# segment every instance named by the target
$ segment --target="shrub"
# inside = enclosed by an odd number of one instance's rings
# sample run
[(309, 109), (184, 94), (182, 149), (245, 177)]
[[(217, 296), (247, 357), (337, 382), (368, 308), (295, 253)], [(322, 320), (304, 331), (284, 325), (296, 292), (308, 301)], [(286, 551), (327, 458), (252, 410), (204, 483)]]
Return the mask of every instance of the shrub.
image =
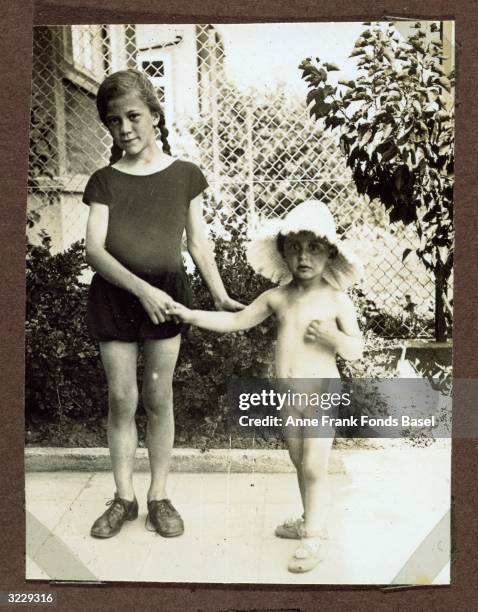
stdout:
[[(26, 383), (26, 405), (27, 421), (35, 425), (35, 418), (60, 428), (56, 438), (74, 445), (76, 440), (88, 446), (85, 436), (89, 430), (99, 439), (98, 427), (107, 412), (107, 387), (97, 347), (90, 338), (85, 319), (88, 287), (78, 279), (86, 267), (83, 241), (76, 243), (63, 253), (51, 255), (49, 238), (44, 237), (41, 246), (28, 245), (27, 262)], [(273, 352), (276, 324), (272, 317), (249, 331), (220, 334), (192, 327), (184, 339), (175, 375), (175, 402), (177, 439), (179, 443), (203, 447), (220, 443), (228, 445), (228, 437), (225, 427), (227, 384), (231, 378), (267, 377), (273, 374)], [(240, 221), (236, 224), (224, 222), (223, 232), (213, 234), (216, 260), (225, 285), (232, 296), (246, 304), (273, 285), (253, 272), (245, 257), (245, 227)], [(364, 322), (361, 327), (366, 331), (369, 358), (351, 364), (342, 362), (341, 368), (345, 376), (380, 378), (392, 375), (398, 355), (390, 354), (389, 343), (375, 336), (370, 329), (380, 311), (357, 290), (354, 298)], [(195, 308), (214, 309), (211, 296), (195, 269), (188, 276), (193, 291)], [(145, 418), (140, 409), (138, 419), (140, 440), (145, 436)], [(360, 410), (367, 411), (367, 402), (376, 415), (377, 407), (370, 398), (364, 397)], [(71, 429), (72, 421), (80, 427), (78, 431)], [(69, 432), (61, 434), (62, 422)], [(390, 325), (401, 323), (390, 318)], [(138, 378), (141, 382), (141, 361)]]
[(27, 250), (26, 273), (27, 294), (26, 301), (26, 410), (27, 418), (44, 417), (56, 422), (67, 416), (82, 418), (98, 413), (106, 403), (106, 388), (97, 348), (90, 339), (85, 322), (85, 312), (88, 287), (78, 280), (86, 267), (83, 241), (75, 243), (65, 252), (52, 256), (50, 249), (50, 238), (44, 235), (40, 246), (29, 244)]
[[(38, 418), (57, 423), (69, 417), (85, 419), (105, 415), (107, 404), (107, 387), (96, 344), (90, 338), (86, 324), (86, 307), (88, 286), (78, 280), (86, 267), (83, 241), (77, 242), (64, 252), (56, 255), (51, 254), (49, 237), (44, 236), (40, 246), (28, 245), (27, 258), (26, 365), (26, 408), (27, 420)], [(227, 380), (233, 376), (248, 377), (264, 375), (269, 365), (274, 332), (269, 321), (248, 332), (220, 335), (198, 329), (190, 329), (184, 342), (175, 376), (177, 423), (178, 437), (203, 427), (206, 433), (220, 425), (224, 414)], [(256, 276), (245, 260), (241, 226), (227, 225), (228, 235), (214, 236), (216, 255), (221, 275), (231, 294), (247, 303), (270, 285)], [(189, 275), (196, 308), (214, 309), (212, 300), (197, 271)], [(144, 430), (144, 419), (140, 417), (140, 431)], [(141, 362), (139, 376), (141, 380)]]
[[(192, 426), (202, 428), (206, 441), (214, 433), (224, 434), (224, 419), (227, 408), (226, 403), (227, 381), (234, 377), (263, 377), (270, 374), (275, 333), (273, 319), (267, 319), (264, 323), (250, 330), (224, 334), (194, 328), (190, 329), (183, 344), (176, 373), (175, 399), (177, 422), (188, 429)], [(227, 223), (224, 232), (213, 234), (216, 259), (221, 276), (231, 296), (246, 304), (272, 285), (265, 279), (256, 275), (246, 261), (244, 245), (244, 225), (240, 220), (237, 224)], [(212, 299), (196, 269), (189, 277), (194, 296), (194, 308), (214, 310)]]

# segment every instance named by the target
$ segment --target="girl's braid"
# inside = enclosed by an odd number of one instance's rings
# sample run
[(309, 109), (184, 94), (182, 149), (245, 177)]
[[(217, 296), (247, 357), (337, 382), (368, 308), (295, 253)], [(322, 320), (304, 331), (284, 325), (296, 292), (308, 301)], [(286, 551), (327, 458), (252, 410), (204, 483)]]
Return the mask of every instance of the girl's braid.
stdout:
[(121, 148), (117, 144), (113, 143), (110, 152), (109, 164), (112, 165), (118, 161), (122, 158), (123, 152)]
[(165, 124), (165, 118), (163, 113), (160, 113), (160, 116), (158, 124), (163, 151), (168, 155), (172, 155), (169, 142), (168, 143), (168, 138), (169, 132)]

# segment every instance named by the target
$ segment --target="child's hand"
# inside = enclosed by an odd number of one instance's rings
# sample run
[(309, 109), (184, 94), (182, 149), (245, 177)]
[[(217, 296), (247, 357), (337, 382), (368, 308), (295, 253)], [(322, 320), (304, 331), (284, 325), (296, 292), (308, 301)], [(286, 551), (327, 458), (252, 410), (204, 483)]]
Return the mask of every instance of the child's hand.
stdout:
[(339, 332), (335, 319), (330, 319), (328, 320), (313, 320), (308, 326), (305, 333), (305, 340), (312, 342), (316, 342), (321, 344), (328, 345), (332, 348), (335, 348), (337, 344), (337, 336)]
[(172, 301), (169, 305), (166, 311), (168, 315), (172, 317), (176, 320), (180, 320), (188, 324), (191, 320), (192, 311), (180, 303)]

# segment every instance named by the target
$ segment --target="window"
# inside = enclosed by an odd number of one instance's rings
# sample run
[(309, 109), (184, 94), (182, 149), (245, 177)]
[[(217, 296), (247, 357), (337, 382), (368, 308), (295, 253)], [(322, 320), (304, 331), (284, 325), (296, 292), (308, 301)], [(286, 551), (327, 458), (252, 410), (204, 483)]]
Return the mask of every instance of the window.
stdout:
[(146, 51), (140, 51), (137, 58), (139, 67), (148, 77), (154, 86), (158, 95), (158, 98), (164, 110), (167, 122), (172, 119), (174, 111), (174, 101), (172, 71), (172, 58), (170, 52), (162, 50), (148, 50)]
[(103, 26), (99, 25), (71, 25), (71, 57), (73, 65), (76, 69), (99, 81), (103, 79), (105, 75), (105, 32)]

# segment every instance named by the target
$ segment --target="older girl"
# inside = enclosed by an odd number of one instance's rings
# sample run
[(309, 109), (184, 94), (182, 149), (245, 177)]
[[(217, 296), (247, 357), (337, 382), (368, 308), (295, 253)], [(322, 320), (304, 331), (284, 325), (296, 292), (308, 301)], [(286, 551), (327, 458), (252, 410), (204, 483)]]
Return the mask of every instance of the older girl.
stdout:
[[(138, 506), (133, 487), (133, 466), (137, 442), (135, 416), (138, 400), (137, 361), (140, 344), (144, 352), (144, 374), (142, 397), (148, 419), (147, 440), (151, 470), (151, 480), (147, 497), (148, 521), (161, 536), (178, 536), (184, 532), (183, 521), (167, 496), (166, 485), (174, 438), (172, 379), (184, 326), (167, 315), (167, 307), (174, 301), (189, 305), (189, 292), (182, 264), (181, 241), (184, 229), (187, 235), (187, 248), (209, 288), (217, 308), (237, 311), (243, 306), (228, 296), (221, 281), (205, 231), (202, 216), (202, 193), (207, 183), (200, 169), (192, 163), (171, 157), (163, 112), (151, 82), (142, 74), (134, 69), (114, 73), (105, 79), (98, 90), (97, 105), (100, 118), (113, 138), (110, 165), (97, 170), (88, 181), (82, 200), (90, 206), (86, 239), (86, 260), (95, 269), (88, 300), (88, 323), (91, 334), (98, 342), (108, 385), (109, 408), (107, 433), (116, 491), (106, 510), (92, 525), (91, 536), (106, 538), (116, 535), (126, 521), (138, 517)], [(160, 134), (162, 151), (156, 141), (156, 129)]]

